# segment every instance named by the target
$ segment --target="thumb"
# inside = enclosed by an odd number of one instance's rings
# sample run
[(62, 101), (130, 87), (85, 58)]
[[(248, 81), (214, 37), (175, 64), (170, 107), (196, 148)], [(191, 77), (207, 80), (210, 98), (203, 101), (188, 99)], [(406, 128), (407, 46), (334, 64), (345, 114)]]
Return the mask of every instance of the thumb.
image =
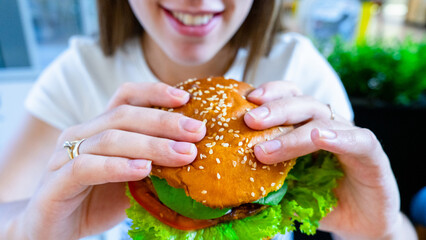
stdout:
[(319, 148), (327, 151), (335, 153), (337, 155), (354, 158), (360, 159), (369, 159), (370, 161), (376, 159), (372, 156), (377, 156), (376, 154), (382, 155), (383, 154), (385, 155), (379, 142), (374, 134), (370, 130), (363, 128), (355, 128), (343, 130), (337, 130), (314, 128), (311, 132), (311, 139), (314, 144)]

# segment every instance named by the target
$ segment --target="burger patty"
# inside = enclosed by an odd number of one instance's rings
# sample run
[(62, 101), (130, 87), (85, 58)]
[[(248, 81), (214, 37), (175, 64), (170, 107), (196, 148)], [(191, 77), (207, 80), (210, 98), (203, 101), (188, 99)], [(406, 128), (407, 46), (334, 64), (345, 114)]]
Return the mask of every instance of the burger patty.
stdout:
[[(263, 205), (252, 203), (246, 203), (248, 204), (243, 204), (237, 207), (232, 208), (230, 212), (223, 216), (216, 219), (218, 223), (223, 222), (227, 222), (229, 221), (242, 219), (251, 216), (255, 215), (268, 207), (267, 205)], [(150, 178), (146, 178), (142, 180), (141, 180), (148, 188), (151, 192), (153, 196), (155, 196), (158, 201), (161, 202), (159, 199), (154, 187)]]

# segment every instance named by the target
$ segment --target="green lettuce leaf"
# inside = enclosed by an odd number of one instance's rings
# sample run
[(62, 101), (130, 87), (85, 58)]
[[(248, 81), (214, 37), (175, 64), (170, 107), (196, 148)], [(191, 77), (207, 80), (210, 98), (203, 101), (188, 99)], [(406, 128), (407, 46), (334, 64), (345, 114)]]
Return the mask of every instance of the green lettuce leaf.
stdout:
[(283, 198), (287, 191), (288, 187), (287, 182), (284, 182), (283, 186), (278, 190), (273, 192), (271, 192), (265, 197), (259, 199), (253, 202), (253, 203), (257, 203), (263, 205), (267, 205), (274, 206), (279, 204)]
[(211, 208), (204, 205), (196, 201), (190, 197), (186, 195), (185, 190), (181, 188), (175, 188), (169, 185), (165, 179), (161, 179), (155, 176), (151, 176), (151, 180), (157, 193), (159, 200), (171, 209), (184, 216), (194, 219), (211, 219), (218, 218), (226, 214), (231, 208), (218, 209), (220, 208)]
[(128, 190), (127, 193), (130, 199), (131, 207), (125, 211), (130, 219), (132, 219), (132, 225), (128, 235), (134, 239), (174, 239), (178, 240), (231, 239), (239, 239), (258, 240), (270, 236), (295, 230), (295, 220), (301, 223), (300, 230), (307, 234), (314, 234), (319, 225), (319, 221), (335, 207), (337, 203), (337, 199), (333, 193), (333, 188), (337, 187), (337, 180), (343, 176), (343, 172), (339, 166), (337, 159), (330, 153), (322, 151), (299, 158), (296, 164), (289, 174), (286, 180), (288, 187), (287, 192), (279, 205), (270, 207), (258, 214), (244, 219), (219, 224), (212, 227), (195, 231), (184, 231), (173, 228), (161, 223), (160, 221), (153, 217), (134, 200)]

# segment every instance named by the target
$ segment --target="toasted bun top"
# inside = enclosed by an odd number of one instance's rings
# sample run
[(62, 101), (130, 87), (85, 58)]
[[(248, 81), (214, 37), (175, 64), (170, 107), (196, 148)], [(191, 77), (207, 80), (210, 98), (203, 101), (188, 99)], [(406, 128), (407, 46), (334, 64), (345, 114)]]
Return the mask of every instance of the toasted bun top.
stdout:
[(253, 150), (255, 144), (274, 138), (291, 130), (293, 127), (276, 127), (261, 131), (257, 131), (247, 127), (243, 118), (246, 112), (258, 106), (247, 101), (246, 96), (254, 89), (249, 84), (221, 77), (214, 77), (205, 79), (189, 80), (177, 86), (191, 93), (190, 101), (182, 107), (169, 110), (206, 122), (207, 134), (200, 142), (196, 143), (198, 154), (194, 162), (184, 167), (170, 167), (154, 166), (151, 174), (166, 179), (171, 186), (178, 188), (184, 188), (188, 196), (207, 206), (215, 208), (233, 207), (245, 203), (249, 203), (266, 196), (270, 192), (278, 190), (282, 185), (289, 171), (295, 163), (295, 160), (272, 165), (266, 165), (256, 160)]

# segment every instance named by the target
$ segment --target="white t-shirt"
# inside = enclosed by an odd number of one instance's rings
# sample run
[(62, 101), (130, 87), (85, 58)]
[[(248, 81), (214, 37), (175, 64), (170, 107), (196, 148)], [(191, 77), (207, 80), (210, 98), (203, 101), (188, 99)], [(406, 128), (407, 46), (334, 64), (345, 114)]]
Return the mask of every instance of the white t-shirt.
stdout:
[[(130, 40), (111, 57), (104, 56), (97, 41), (88, 38), (76, 37), (70, 40), (70, 47), (49, 66), (38, 79), (26, 100), (26, 107), (29, 112), (40, 119), (60, 129), (64, 129), (70, 126), (87, 121), (104, 112), (108, 102), (120, 85), (126, 82), (159, 82), (147, 65), (141, 46), (137, 38)], [(296, 33), (285, 33), (277, 36), (270, 55), (261, 59), (257, 75), (254, 80), (254, 86), (258, 86), (267, 81), (281, 80), (294, 82), (302, 91), (306, 95), (310, 95), (322, 102), (331, 105), (336, 112), (349, 120), (353, 120), (353, 113), (345, 91), (338, 77), (326, 60), (319, 53), (308, 39)], [(224, 77), (241, 80), (247, 56), (247, 50), (240, 49), (233, 64)]]
[[(71, 39), (69, 48), (46, 69), (35, 84), (26, 101), (26, 108), (33, 115), (59, 129), (63, 129), (89, 120), (104, 112), (109, 101), (119, 86), (126, 82), (155, 82), (159, 81), (150, 70), (146, 62), (139, 40), (135, 39), (130, 40), (111, 57), (105, 57), (97, 41), (88, 38), (76, 37)], [(276, 36), (270, 55), (261, 59), (257, 73), (253, 83), (256, 87), (268, 81), (284, 80), (294, 82), (302, 91), (305, 95), (309, 95), (326, 104), (331, 104), (337, 113), (349, 120), (353, 120), (353, 113), (348, 98), (339, 78), (328, 63), (307, 38), (295, 33), (287, 33)], [(247, 50), (240, 49), (233, 64), (224, 77), (241, 80), (247, 56)], [(126, 239), (121, 230), (127, 225), (123, 223), (111, 230), (103, 239)], [(292, 234), (286, 234), (276, 239), (292, 239)]]

